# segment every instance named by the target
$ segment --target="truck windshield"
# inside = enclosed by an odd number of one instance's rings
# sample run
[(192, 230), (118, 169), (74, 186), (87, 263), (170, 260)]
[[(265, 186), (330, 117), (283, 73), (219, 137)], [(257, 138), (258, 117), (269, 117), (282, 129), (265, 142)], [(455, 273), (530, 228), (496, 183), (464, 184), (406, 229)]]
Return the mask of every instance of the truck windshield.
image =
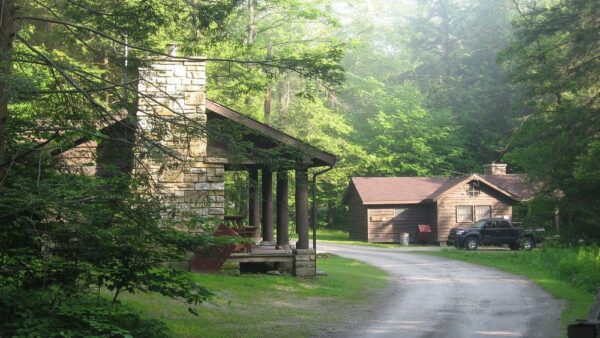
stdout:
[(472, 228), (482, 229), (483, 227), (486, 223), (486, 221), (482, 220), (481, 220), (477, 222), (472, 225)]

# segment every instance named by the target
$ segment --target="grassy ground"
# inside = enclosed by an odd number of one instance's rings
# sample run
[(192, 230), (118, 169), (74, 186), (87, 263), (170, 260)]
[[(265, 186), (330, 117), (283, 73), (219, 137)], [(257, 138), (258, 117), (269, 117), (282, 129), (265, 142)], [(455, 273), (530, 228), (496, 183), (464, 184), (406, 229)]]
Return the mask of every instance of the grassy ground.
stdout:
[(555, 268), (549, 268), (540, 262), (544, 260), (546, 254), (540, 250), (536, 250), (528, 252), (490, 251), (479, 251), (473, 252), (451, 249), (434, 252), (422, 252), (425, 254), (460, 260), (490, 267), (510, 273), (524, 276), (531, 280), (542, 287), (546, 291), (558, 299), (564, 300), (566, 304), (561, 316), (564, 332), (566, 335), (566, 328), (569, 322), (575, 319), (583, 318), (587, 318), (588, 314), (588, 309), (594, 300), (594, 295), (588, 290), (573, 285), (573, 281), (563, 277), (558, 276)]
[(147, 317), (162, 320), (167, 324), (173, 337), (263, 337), (270, 336), (303, 337), (315, 335), (320, 330), (334, 326), (336, 321), (352, 320), (358, 313), (361, 303), (376, 295), (379, 290), (388, 284), (388, 276), (381, 270), (359, 262), (335, 256), (327, 256), (318, 258), (318, 267), (329, 274), (315, 279), (304, 279), (287, 276), (257, 275), (237, 275), (232, 272), (215, 274), (195, 274), (198, 282), (214, 291), (217, 295), (207, 303), (197, 307), (199, 317), (194, 316), (189, 313), (185, 304), (153, 294), (124, 295), (121, 300)]
[[(317, 230), (317, 240), (324, 242), (334, 242), (342, 244), (347, 244), (364, 246), (375, 247), (400, 247), (400, 245), (396, 243), (371, 243), (359, 241), (350, 240), (348, 232), (340, 230), (332, 229), (321, 228)], [(312, 241), (312, 231), (309, 235), (309, 237)]]

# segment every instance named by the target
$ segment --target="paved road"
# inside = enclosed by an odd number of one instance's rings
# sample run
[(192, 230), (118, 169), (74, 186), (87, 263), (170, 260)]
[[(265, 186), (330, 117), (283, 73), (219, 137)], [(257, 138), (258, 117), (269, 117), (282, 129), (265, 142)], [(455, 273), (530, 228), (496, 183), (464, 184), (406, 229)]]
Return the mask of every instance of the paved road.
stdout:
[(381, 268), (391, 274), (391, 285), (380, 307), (373, 313), (365, 313), (364, 318), (357, 318), (357, 322), (349, 328), (326, 332), (324, 336), (351, 337), (540, 337), (547, 338), (560, 336), (560, 321), (561, 303), (553, 298), (527, 279), (466, 263), (413, 253), (409, 253), (404, 249), (377, 248), (332, 244), (320, 244), (318, 252), (328, 252), (362, 261)]

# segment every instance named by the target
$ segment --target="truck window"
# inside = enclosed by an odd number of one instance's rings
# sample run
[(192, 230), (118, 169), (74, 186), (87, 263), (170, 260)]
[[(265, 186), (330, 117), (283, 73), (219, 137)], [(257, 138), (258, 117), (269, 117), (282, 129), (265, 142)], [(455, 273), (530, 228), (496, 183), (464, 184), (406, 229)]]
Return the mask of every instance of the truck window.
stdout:
[(502, 221), (498, 222), (499, 224), (499, 228), (509, 228), (511, 227), (509, 222), (507, 221)]

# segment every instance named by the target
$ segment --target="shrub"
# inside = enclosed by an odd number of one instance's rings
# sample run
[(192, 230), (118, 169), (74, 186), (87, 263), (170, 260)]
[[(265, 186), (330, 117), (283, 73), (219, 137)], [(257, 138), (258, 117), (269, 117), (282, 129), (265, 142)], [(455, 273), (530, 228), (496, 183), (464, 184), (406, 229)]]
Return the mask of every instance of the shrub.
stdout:
[(68, 298), (59, 297), (61, 301), (57, 303), (56, 301), (61, 292), (57, 288), (39, 290), (32, 292), (24, 292), (20, 289), (10, 288), (3, 288), (0, 292), (0, 336), (45, 337), (82, 337), (86, 336), (103, 337), (167, 337), (166, 327), (160, 321), (143, 319), (127, 308), (119, 304), (114, 304), (100, 297), (81, 296)]
[(600, 287), (600, 247), (596, 246), (570, 246), (546, 245), (542, 250), (530, 253), (533, 255), (521, 255), (522, 259), (532, 260), (532, 263), (551, 271), (559, 278), (568, 282), (572, 285), (590, 292), (596, 292), (596, 288)]

